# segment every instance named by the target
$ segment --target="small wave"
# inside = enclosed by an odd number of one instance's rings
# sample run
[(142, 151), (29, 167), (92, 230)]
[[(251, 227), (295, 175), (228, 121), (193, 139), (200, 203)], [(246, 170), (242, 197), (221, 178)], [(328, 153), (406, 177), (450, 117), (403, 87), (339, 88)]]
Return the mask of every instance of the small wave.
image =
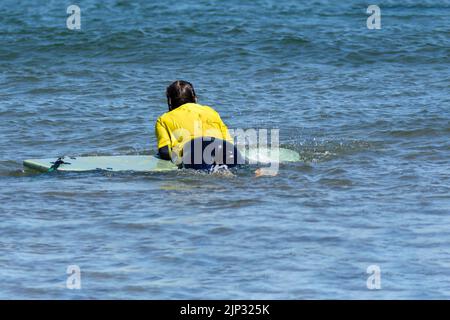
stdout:
[(23, 170), (22, 166), (19, 162), (6, 160), (7, 161), (0, 161), (0, 177), (18, 177), (22, 176), (27, 175), (25, 171)]
[(295, 150), (295, 151), (299, 152), (301, 161), (310, 162), (323, 162), (328, 161), (347, 155), (369, 150), (374, 147), (372, 143), (366, 141), (356, 140), (349, 141), (343, 140), (322, 140), (312, 139), (310, 140), (306, 140), (295, 145), (284, 145), (284, 147)]
[(351, 180), (347, 179), (339, 179), (323, 178), (319, 180), (319, 183), (324, 184), (331, 187), (348, 187), (353, 185), (353, 183)]
[(443, 10), (450, 9), (450, 3), (446, 3), (445, 1), (429, 1), (425, 0), (419, 1), (396, 1), (392, 0), (383, 3), (382, 7), (388, 9), (400, 9), (398, 10), (405, 9), (436, 9)]
[(296, 36), (286, 36), (277, 41), (281, 44), (286, 45), (300, 45), (308, 43), (310, 43), (310, 40), (302, 37)]
[(419, 129), (401, 130), (392, 130), (387, 133), (391, 135), (391, 136), (398, 137), (403, 137), (407, 138), (416, 137), (420, 137), (438, 135), (441, 131), (436, 129), (430, 128), (417, 128)]
[(217, 226), (219, 227), (215, 227), (209, 230), (208, 233), (215, 235), (223, 236), (231, 234), (235, 231), (231, 228), (223, 226)]

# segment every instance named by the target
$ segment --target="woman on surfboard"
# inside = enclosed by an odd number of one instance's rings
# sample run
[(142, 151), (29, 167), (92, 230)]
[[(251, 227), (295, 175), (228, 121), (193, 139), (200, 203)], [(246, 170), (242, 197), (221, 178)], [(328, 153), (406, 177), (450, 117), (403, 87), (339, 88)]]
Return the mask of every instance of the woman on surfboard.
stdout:
[(216, 111), (211, 107), (198, 104), (198, 100), (193, 85), (187, 81), (177, 80), (167, 88), (166, 93), (169, 111), (158, 118), (155, 127), (159, 157), (166, 160), (170, 160), (185, 168), (212, 171), (219, 167), (225, 166), (231, 168), (244, 163), (242, 156), (234, 145), (228, 129)]

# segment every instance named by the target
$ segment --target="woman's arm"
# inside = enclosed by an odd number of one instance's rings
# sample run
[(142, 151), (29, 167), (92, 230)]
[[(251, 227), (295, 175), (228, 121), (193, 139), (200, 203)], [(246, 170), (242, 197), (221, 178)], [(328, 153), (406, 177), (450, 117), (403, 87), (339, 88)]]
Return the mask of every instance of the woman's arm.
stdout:
[(165, 147), (159, 148), (159, 157), (164, 160), (171, 160), (171, 158), (170, 151), (168, 146), (163, 146)]
[(155, 125), (155, 132), (157, 140), (158, 151), (159, 155), (160, 158), (166, 160), (171, 160), (171, 152), (170, 147), (171, 141), (169, 133), (162, 120), (160, 116)]

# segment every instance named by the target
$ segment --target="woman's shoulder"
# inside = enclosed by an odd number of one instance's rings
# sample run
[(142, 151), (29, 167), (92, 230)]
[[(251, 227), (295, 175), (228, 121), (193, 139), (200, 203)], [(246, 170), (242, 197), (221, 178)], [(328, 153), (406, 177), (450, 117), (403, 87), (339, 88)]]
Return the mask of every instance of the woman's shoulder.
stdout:
[(218, 113), (213, 107), (206, 105), (197, 105), (205, 111), (208, 112), (215, 114), (219, 114)]

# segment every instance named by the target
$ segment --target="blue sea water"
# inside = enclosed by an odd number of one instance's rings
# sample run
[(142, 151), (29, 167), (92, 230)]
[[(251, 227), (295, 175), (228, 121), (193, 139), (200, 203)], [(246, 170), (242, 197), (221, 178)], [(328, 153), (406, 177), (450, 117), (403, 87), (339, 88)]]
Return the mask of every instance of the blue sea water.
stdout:
[[(49, 1), (1, 0), (0, 11), (0, 298), (5, 299), (339, 299), (450, 299), (450, 1), (413, 0), (407, 1), (299, 1), (295, 0), (215, 1), (198, 0), (172, 1)], [(201, 103), (213, 106), (230, 128), (279, 128), (282, 146), (298, 151), (302, 162), (283, 164), (277, 177), (255, 178), (251, 170), (242, 170), (232, 177), (177, 172), (144, 174), (95, 172), (86, 174), (31, 174), (23, 172), (22, 159), (71, 155), (114, 155), (155, 153), (154, 120), (167, 109), (164, 88), (177, 78), (194, 82)], [(371, 3), (381, 7), (381, 30), (368, 30), (366, 9)], [(81, 7), (81, 30), (66, 29), (67, 9), (72, 3)], [(68, 265), (81, 267), (81, 290), (66, 289)], [(381, 290), (367, 289), (367, 267), (377, 265), (381, 270)]]

